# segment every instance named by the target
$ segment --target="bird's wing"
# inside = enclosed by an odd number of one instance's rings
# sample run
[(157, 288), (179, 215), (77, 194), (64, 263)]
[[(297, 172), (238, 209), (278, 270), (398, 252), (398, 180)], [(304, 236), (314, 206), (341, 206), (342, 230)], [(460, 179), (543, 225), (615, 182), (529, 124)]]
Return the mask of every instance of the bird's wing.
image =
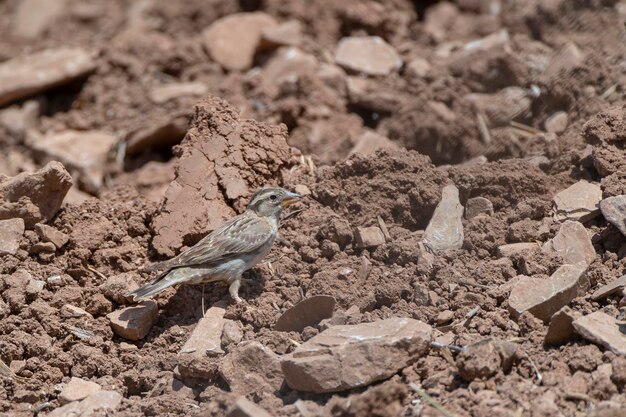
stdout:
[(270, 239), (274, 231), (269, 221), (260, 217), (241, 215), (231, 220), (212, 232), (192, 247), (186, 250), (173, 259), (151, 266), (149, 270), (170, 269), (185, 266), (214, 263), (234, 256), (251, 252), (258, 248)]

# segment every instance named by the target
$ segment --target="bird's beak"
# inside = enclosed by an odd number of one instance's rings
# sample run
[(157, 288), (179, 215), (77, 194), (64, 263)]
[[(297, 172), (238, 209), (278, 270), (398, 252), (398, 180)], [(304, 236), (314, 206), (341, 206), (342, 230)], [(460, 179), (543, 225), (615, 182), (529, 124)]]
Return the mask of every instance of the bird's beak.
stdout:
[(303, 197), (302, 195), (295, 193), (287, 191), (285, 194), (285, 196), (282, 201), (282, 207), (285, 208), (295, 203), (301, 198)]

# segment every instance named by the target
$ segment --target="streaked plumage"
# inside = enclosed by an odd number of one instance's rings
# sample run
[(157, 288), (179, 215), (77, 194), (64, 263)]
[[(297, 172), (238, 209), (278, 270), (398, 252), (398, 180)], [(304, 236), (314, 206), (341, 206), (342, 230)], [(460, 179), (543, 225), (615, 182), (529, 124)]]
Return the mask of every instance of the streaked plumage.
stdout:
[(262, 188), (253, 195), (245, 212), (235, 217), (216, 229), (193, 246), (172, 259), (150, 266), (146, 270), (162, 271), (152, 282), (130, 293), (135, 301), (140, 301), (155, 295), (169, 287), (181, 283), (195, 284), (218, 281), (225, 281), (230, 284), (229, 293), (236, 302), (240, 301), (238, 294), (242, 273), (253, 267), (269, 253), (277, 233), (282, 208), (296, 201), (301, 196), (279, 188)]

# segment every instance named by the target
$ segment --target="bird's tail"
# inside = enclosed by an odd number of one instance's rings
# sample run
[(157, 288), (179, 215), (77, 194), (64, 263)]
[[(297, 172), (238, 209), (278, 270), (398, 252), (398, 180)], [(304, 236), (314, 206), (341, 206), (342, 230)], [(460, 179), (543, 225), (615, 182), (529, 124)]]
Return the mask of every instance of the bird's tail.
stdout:
[(128, 293), (127, 296), (132, 297), (133, 301), (139, 302), (156, 295), (162, 292), (167, 288), (176, 284), (180, 281), (177, 278), (176, 270), (172, 271), (168, 271), (156, 277), (152, 282), (140, 287), (133, 291)]

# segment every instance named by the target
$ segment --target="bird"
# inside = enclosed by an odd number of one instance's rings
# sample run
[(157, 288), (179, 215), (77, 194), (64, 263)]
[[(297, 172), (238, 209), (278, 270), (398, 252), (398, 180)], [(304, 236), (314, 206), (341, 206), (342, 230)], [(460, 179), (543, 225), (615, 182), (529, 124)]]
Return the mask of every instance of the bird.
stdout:
[(302, 195), (277, 187), (266, 187), (258, 190), (252, 195), (245, 211), (241, 214), (231, 219), (210, 233), (193, 246), (185, 250), (173, 258), (147, 267), (146, 271), (160, 271), (159, 275), (149, 283), (127, 294), (136, 302), (143, 301), (160, 293), (167, 288), (179, 284), (202, 284), (219, 281), (226, 281), (229, 285), (229, 294), (237, 304), (242, 301), (239, 295), (243, 272), (251, 268), (261, 261), (269, 252), (277, 235), (282, 210), (301, 199)]

